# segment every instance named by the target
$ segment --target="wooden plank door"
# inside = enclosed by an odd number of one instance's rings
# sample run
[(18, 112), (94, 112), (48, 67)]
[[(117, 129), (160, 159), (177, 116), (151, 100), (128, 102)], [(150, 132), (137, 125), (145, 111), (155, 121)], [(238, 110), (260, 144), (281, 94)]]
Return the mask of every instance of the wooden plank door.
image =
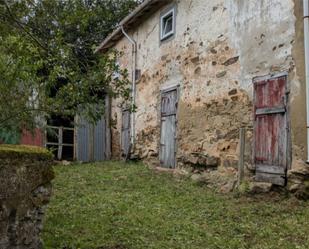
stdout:
[(121, 150), (122, 156), (127, 157), (130, 151), (130, 114), (131, 116), (130, 110), (126, 109), (127, 110), (123, 110), (122, 115), (122, 120), (121, 139)]
[(87, 162), (88, 162), (91, 160), (89, 155), (89, 151), (90, 131), (90, 124), (84, 118), (80, 117), (78, 117), (78, 125), (76, 129), (76, 141), (77, 145), (76, 158), (78, 161)]
[(270, 182), (277, 185), (285, 185), (288, 160), (288, 133), (287, 110), (287, 76), (285, 75), (279, 77), (267, 79), (263, 78), (254, 82), (254, 162), (256, 170), (256, 181)]
[(85, 162), (98, 161), (102, 161), (107, 159), (106, 152), (107, 148), (106, 135), (107, 129), (106, 124), (105, 117), (103, 117), (94, 125), (90, 123), (86, 119), (82, 117), (78, 117), (78, 125), (76, 129), (76, 140), (77, 145), (76, 158), (79, 161)]
[(177, 115), (176, 117), (178, 98), (177, 89), (174, 90), (163, 92), (161, 96), (161, 125), (160, 148), (160, 163), (162, 167), (171, 168), (175, 168), (176, 162), (176, 129)]
[(93, 142), (93, 160), (96, 161), (101, 161), (106, 160), (106, 126), (105, 117), (102, 117), (101, 120), (98, 121), (94, 127)]

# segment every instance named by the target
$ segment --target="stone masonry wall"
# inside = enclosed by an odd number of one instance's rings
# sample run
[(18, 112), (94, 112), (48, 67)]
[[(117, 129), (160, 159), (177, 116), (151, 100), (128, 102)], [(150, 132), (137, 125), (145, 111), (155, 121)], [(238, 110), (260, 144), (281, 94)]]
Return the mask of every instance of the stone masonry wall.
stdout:
[[(304, 160), (305, 143), (303, 139), (306, 131), (303, 117), (305, 113), (303, 108), (305, 101), (301, 98), (304, 81), (302, 63), (302, 58), (294, 56), (302, 53), (303, 41), (298, 34), (301, 27), (302, 10), (299, 3), (292, 0), (272, 0), (258, 1), (236, 0), (215, 0), (211, 1), (199, 0), (190, 1), (180, 0), (173, 2), (177, 9), (176, 20), (176, 33), (174, 38), (165, 42), (159, 42), (159, 27), (160, 13), (170, 6), (163, 8), (142, 21), (136, 29), (127, 31), (138, 43), (137, 66), (141, 71), (141, 77), (137, 84), (136, 103), (136, 145), (135, 152), (140, 158), (149, 160), (153, 158), (158, 161), (160, 138), (160, 90), (178, 84), (180, 96), (178, 108), (177, 141), (177, 168), (203, 165), (207, 168), (223, 169), (230, 168), (234, 175), (238, 159), (239, 137), (239, 128), (248, 127), (247, 137), (248, 145), (246, 155), (248, 163), (251, 157), (251, 149), (253, 118), (252, 98), (253, 94), (252, 78), (286, 71), (289, 75), (290, 103), (291, 110), (298, 110), (300, 115), (291, 114), (292, 139), (293, 163)], [(131, 71), (131, 47), (126, 38), (122, 38), (115, 47), (125, 54), (120, 60), (121, 65)], [(116, 130), (121, 132), (121, 119), (120, 108), (112, 108), (113, 114), (117, 113), (118, 120)], [(250, 162), (247, 166), (249, 173), (252, 169)]]
[(51, 167), (52, 161), (52, 154), (40, 148), (20, 146), (11, 146), (1, 145), (0, 148), (0, 249), (39, 249), (43, 248), (40, 236), (42, 229), (42, 223), (45, 207), (49, 200), (51, 193), (51, 181), (53, 178), (53, 172)]

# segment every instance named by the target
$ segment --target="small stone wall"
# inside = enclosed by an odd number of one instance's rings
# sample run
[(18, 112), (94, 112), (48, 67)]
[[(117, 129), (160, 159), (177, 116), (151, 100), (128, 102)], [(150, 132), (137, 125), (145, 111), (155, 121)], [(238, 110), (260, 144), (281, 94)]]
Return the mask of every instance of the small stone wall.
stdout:
[(0, 145), (0, 249), (40, 249), (43, 247), (40, 239), (40, 235), (42, 228), (42, 222), (44, 214), (44, 208), (49, 201), (51, 193), (51, 181), (54, 177), (52, 169), (52, 154), (44, 149), (36, 147), (22, 146)]

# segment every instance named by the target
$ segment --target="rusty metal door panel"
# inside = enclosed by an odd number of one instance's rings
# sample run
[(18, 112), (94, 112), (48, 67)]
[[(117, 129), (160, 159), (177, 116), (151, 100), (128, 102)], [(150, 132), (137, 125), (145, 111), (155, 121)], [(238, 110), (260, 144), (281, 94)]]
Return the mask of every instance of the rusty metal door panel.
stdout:
[(177, 90), (173, 90), (171, 91), (162, 93), (161, 100), (161, 126), (160, 149), (160, 160), (161, 166), (169, 168), (174, 168), (176, 164), (176, 125), (177, 119), (176, 115), (177, 109)]
[(94, 137), (93, 141), (94, 143), (94, 147), (93, 145), (94, 151), (93, 155), (94, 157), (94, 161), (102, 161), (106, 159), (105, 151), (106, 147), (106, 127), (105, 120), (103, 117), (102, 119), (98, 121), (96, 125), (94, 127)]
[(122, 154), (123, 156), (127, 156), (129, 152), (130, 148), (130, 116), (131, 114), (129, 110), (124, 110), (122, 113), (122, 123), (121, 140), (121, 148)]
[(280, 76), (282, 77), (261, 80), (254, 83), (254, 114), (255, 118), (254, 131), (254, 162), (256, 169), (256, 180), (261, 181), (270, 182), (279, 185), (284, 185), (286, 182), (287, 158), (287, 147), (288, 143), (287, 136), (288, 136), (287, 129), (286, 88), (287, 76)]

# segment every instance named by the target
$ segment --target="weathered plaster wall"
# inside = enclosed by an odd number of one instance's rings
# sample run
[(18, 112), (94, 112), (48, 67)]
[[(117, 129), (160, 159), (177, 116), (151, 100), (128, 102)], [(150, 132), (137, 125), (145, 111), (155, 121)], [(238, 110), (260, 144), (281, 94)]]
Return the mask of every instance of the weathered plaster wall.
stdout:
[(291, 119), (292, 138), (293, 146), (293, 155), (295, 159), (302, 159), (303, 162), (306, 158), (306, 103), (305, 63), (304, 38), (303, 10), (303, 1), (294, 0), (294, 14), (296, 18), (295, 27), (295, 35), (293, 44), (292, 55), (295, 65), (294, 76), (297, 80), (291, 85), (291, 91), (292, 95), (291, 102), (291, 113), (290, 111)]
[(249, 93), (252, 92), (252, 78), (256, 76), (285, 71), (289, 73), (290, 105), (290, 115), (293, 151), (294, 158), (305, 158), (305, 120), (306, 116), (305, 109), (305, 91), (303, 37), (302, 1), (240, 1), (231, 1), (232, 19), (230, 30), (230, 34), (240, 55), (241, 70), (240, 75), (242, 85)]
[[(177, 135), (178, 149), (177, 154), (178, 166), (196, 164), (205, 157), (214, 158), (209, 165), (216, 164), (229, 167), (237, 167), (238, 136), (239, 128), (245, 126), (250, 128), (252, 124), (252, 81), (254, 77), (285, 71), (289, 73), (289, 79), (291, 106), (291, 119), (294, 154), (300, 158), (304, 158), (305, 134), (304, 124), (305, 116), (304, 101), (303, 46), (301, 26), (302, 15), (301, 1), (285, 0), (264, 0), (258, 1), (236, 0), (215, 0), (211, 1), (197, 0), (179, 0), (175, 2), (177, 9), (175, 37), (169, 41), (161, 43), (159, 39), (159, 17), (164, 8), (150, 16), (130, 33), (138, 43), (138, 54), (137, 67), (141, 70), (142, 76), (137, 85), (136, 103), (137, 107), (136, 118), (136, 153), (142, 158), (157, 157), (159, 150), (160, 118), (160, 89), (179, 84), (180, 94)], [(131, 46), (124, 37), (115, 47), (125, 53), (120, 60), (122, 66), (129, 66), (131, 61)], [(114, 102), (113, 112), (117, 114), (117, 131), (121, 128), (120, 110)], [(248, 141), (252, 138), (252, 133), (248, 132)]]

